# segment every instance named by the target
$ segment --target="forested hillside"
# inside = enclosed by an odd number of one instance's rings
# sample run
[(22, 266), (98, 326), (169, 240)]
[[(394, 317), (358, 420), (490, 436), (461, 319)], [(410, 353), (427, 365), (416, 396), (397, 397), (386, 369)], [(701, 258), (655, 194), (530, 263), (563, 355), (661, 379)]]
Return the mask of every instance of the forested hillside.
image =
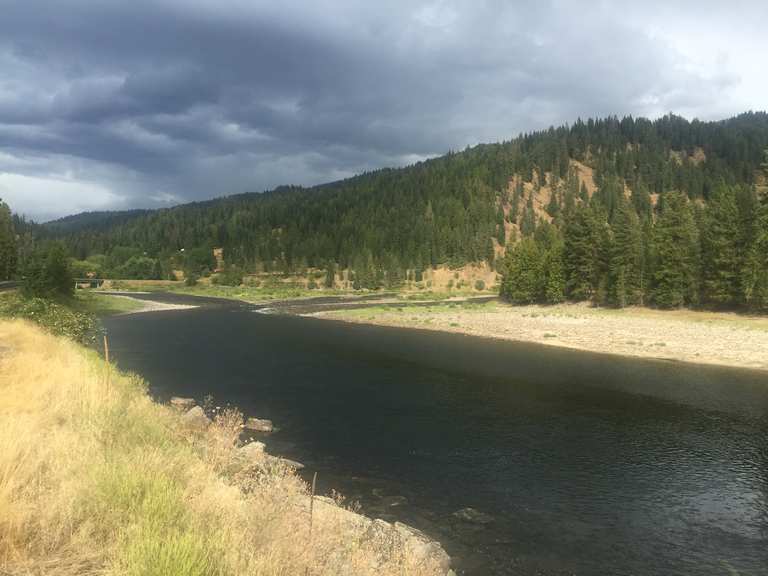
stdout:
[(504, 275), (502, 294), (516, 302), (582, 300), (617, 305), (643, 303), (670, 306), (702, 304), (768, 306), (768, 209), (765, 199), (764, 151), (768, 146), (768, 114), (748, 113), (720, 122), (689, 121), (672, 115), (654, 121), (630, 118), (577, 121), (572, 125), (520, 136), (508, 142), (478, 146), (401, 169), (385, 169), (314, 188), (283, 187), (263, 194), (247, 194), (147, 213), (82, 219), (46, 227), (49, 235), (63, 238), (78, 259), (103, 255), (113, 269), (143, 259), (146, 274), (166, 274), (171, 267), (202, 268), (210, 265), (210, 249), (223, 246), (226, 262), (246, 269), (291, 271), (332, 266), (353, 269), (368, 288), (394, 283), (410, 270), (487, 260)]
[(74, 233), (85, 230), (94, 231), (107, 231), (116, 226), (150, 213), (149, 210), (138, 210), (112, 211), (105, 211), (85, 212), (65, 217), (52, 221), (46, 223), (46, 227), (51, 233), (60, 234), (65, 234)]

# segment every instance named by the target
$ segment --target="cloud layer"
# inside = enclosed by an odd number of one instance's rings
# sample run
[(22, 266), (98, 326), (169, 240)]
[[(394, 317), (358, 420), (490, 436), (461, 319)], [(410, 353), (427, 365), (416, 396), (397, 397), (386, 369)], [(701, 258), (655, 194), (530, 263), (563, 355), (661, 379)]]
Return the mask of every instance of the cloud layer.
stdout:
[(370, 168), (402, 164), (475, 143), (509, 138), (524, 131), (594, 115), (625, 114), (656, 116), (671, 111), (691, 117), (717, 118), (748, 109), (768, 108), (768, 78), (761, 72), (768, 42), (760, 27), (768, 18), (765, 2), (645, 2), (630, 9), (617, 3), (535, 2), (450, 1), (365, 3), (345, 1), (267, 2), (248, 0), (136, 0), (114, 3), (74, 0), (47, 4), (14, 2), (4, 6), (0, 29), (0, 193), (17, 210), (42, 220), (86, 209), (150, 207), (244, 191), (260, 191), (282, 183), (311, 184), (341, 178)]

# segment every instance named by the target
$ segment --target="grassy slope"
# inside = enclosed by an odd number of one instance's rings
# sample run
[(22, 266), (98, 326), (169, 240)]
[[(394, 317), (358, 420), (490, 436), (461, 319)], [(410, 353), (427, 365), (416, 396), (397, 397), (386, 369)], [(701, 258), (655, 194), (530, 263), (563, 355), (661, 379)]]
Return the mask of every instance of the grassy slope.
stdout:
[(106, 316), (137, 311), (143, 308), (142, 303), (130, 299), (111, 296), (94, 292), (84, 291), (80, 291), (76, 293), (73, 305), (75, 309), (92, 314), (96, 316)]
[(91, 351), (19, 320), (0, 322), (0, 574), (108, 574), (182, 576), (231, 574), (280, 575), (375, 575), (437, 574), (435, 567), (416, 562), (410, 555), (355, 536), (334, 514), (315, 514), (313, 535), (310, 539), (307, 486), (284, 466), (263, 464), (244, 466), (236, 454), (241, 417), (234, 413), (223, 414), (206, 430), (185, 429), (176, 413), (151, 401), (140, 378), (112, 370)]
[(212, 284), (207, 282), (202, 282), (194, 286), (187, 286), (180, 281), (113, 280), (103, 289), (131, 292), (169, 292), (199, 296), (224, 298), (256, 303), (265, 301), (322, 296), (348, 294), (349, 292), (339, 290), (311, 289), (290, 284), (282, 285), (242, 286), (236, 287)]

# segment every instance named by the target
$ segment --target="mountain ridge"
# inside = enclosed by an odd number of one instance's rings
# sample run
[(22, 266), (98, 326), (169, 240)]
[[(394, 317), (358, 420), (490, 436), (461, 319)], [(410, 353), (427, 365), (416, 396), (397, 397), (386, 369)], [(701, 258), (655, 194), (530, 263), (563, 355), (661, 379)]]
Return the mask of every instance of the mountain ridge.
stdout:
[[(559, 128), (550, 127), (549, 129), (520, 134), (511, 140), (478, 144), (460, 151), (451, 151), (439, 156), (401, 167), (385, 167), (365, 172), (340, 180), (326, 182), (310, 186), (282, 185), (260, 192), (252, 191), (226, 195), (208, 199), (185, 202), (171, 206), (151, 209), (142, 209), (87, 211), (69, 215), (42, 223), (44, 227), (66, 231), (100, 224), (103, 220), (119, 222), (159, 212), (178, 209), (190, 206), (202, 206), (241, 199), (258, 199), (268, 195), (297, 190), (311, 190), (320, 191), (342, 185), (347, 182), (375, 174), (382, 174), (412, 169), (425, 164), (485, 147), (504, 146), (516, 141), (534, 138), (565, 128), (570, 128), (569, 123)], [(691, 159), (697, 164), (707, 160), (703, 146), (697, 146), (687, 151), (679, 142), (671, 141), (670, 151), (677, 162), (682, 164)], [(749, 111), (733, 117), (715, 121), (683, 120), (692, 126), (701, 125), (709, 126), (724, 125), (742, 120), (751, 116), (762, 117), (764, 123), (766, 113)], [(677, 119), (681, 117), (668, 115), (654, 121), (650, 121), (644, 118), (637, 118), (636, 121), (658, 122), (667, 118)], [(623, 122), (633, 117), (629, 116), (619, 121), (617, 117), (608, 117), (601, 121)], [(578, 119), (574, 125), (584, 122)]]

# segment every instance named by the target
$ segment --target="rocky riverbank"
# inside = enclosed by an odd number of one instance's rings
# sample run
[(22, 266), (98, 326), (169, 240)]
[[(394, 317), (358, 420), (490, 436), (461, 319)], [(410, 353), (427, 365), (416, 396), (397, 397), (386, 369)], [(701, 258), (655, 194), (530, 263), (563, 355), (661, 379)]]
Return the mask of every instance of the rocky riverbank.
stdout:
[[(374, 519), (342, 506), (338, 500), (310, 493), (298, 502), (304, 514), (308, 514), (313, 528), (319, 530), (333, 529), (344, 531), (348, 540), (369, 544), (379, 551), (380, 569), (384, 569), (392, 557), (404, 556), (420, 565), (435, 567), (438, 574), (452, 576), (451, 559), (440, 544), (418, 530), (400, 522), (388, 522), (382, 519)], [(302, 463), (268, 453), (264, 435), (261, 440), (238, 441), (230, 465), (240, 473), (262, 475), (278, 470), (282, 473), (290, 473), (305, 468)], [(203, 433), (213, 425), (220, 408), (214, 408), (210, 415), (191, 398), (172, 397), (169, 404), (179, 412), (182, 427), (188, 431)], [(275, 428), (270, 420), (249, 416), (239, 424), (240, 429), (268, 434)]]

